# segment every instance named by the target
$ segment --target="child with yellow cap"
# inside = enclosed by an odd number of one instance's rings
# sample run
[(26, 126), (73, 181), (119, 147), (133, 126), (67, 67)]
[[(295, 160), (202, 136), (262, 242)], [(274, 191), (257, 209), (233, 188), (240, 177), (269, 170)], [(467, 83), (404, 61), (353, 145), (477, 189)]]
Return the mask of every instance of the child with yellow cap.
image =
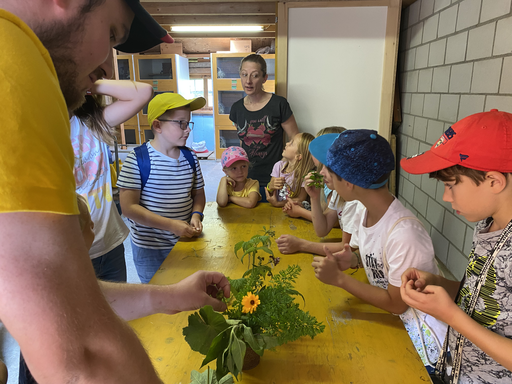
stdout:
[(120, 201), (123, 213), (131, 223), (131, 240), (134, 262), (141, 282), (148, 283), (181, 236), (190, 237), (199, 235), (202, 231), (202, 220), (205, 203), (204, 182), (199, 163), (194, 152), (184, 146), (193, 126), (191, 120), (191, 111), (202, 108), (207, 101), (201, 97), (188, 100), (176, 93), (163, 93), (153, 98), (148, 107), (148, 120), (154, 135), (154, 139), (138, 147), (128, 155), (119, 176), (117, 184), (120, 189)]

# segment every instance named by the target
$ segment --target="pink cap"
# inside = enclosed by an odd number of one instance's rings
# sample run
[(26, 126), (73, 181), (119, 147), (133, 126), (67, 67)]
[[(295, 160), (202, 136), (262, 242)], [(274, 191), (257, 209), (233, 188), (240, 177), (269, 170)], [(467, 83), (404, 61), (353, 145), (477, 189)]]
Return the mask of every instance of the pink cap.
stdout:
[(234, 163), (235, 162), (241, 160), (248, 162), (249, 162), (249, 160), (246, 152), (243, 148), (236, 146), (232, 146), (225, 149), (221, 157), (221, 164), (223, 168), (228, 167)]

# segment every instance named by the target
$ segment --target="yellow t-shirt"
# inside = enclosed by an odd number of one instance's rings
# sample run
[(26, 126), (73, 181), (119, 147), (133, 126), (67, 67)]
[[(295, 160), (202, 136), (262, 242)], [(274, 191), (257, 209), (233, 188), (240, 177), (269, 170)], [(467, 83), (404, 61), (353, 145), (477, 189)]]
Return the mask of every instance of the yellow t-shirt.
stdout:
[(2, 136), (0, 143), (0, 212), (33, 211), (67, 214), (78, 214), (73, 173), (74, 156), (70, 140), (70, 129), (68, 113), (52, 61), (48, 52), (31, 29), (15, 15), (0, 9), (0, 124)]
[(259, 192), (259, 181), (248, 178), (246, 181), (245, 185), (243, 190), (239, 191), (233, 191), (233, 189), (228, 183), (227, 190), (228, 196), (243, 197), (248, 197), (251, 192), (257, 192), (261, 199), (261, 196)]

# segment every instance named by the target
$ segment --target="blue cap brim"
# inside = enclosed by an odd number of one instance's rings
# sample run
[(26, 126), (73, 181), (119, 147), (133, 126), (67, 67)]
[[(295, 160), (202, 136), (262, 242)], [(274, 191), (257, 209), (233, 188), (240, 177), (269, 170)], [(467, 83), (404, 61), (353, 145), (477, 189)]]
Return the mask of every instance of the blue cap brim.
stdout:
[(313, 140), (309, 145), (309, 151), (318, 161), (324, 165), (327, 165), (327, 154), (329, 149), (335, 140), (339, 137), (340, 133), (333, 133), (329, 134), (326, 134), (318, 137)]

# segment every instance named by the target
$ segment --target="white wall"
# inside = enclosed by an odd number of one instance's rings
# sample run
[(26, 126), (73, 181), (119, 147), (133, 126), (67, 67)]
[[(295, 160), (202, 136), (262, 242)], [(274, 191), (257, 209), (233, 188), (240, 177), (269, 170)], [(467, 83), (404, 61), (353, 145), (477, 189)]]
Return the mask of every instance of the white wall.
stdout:
[(290, 8), (288, 18), (288, 81), (287, 97), (299, 126), (299, 130), (314, 134), (324, 127), (335, 125), (351, 128), (367, 128), (379, 130), (379, 123), (387, 11), (387, 7), (332, 7), (328, 8)]

